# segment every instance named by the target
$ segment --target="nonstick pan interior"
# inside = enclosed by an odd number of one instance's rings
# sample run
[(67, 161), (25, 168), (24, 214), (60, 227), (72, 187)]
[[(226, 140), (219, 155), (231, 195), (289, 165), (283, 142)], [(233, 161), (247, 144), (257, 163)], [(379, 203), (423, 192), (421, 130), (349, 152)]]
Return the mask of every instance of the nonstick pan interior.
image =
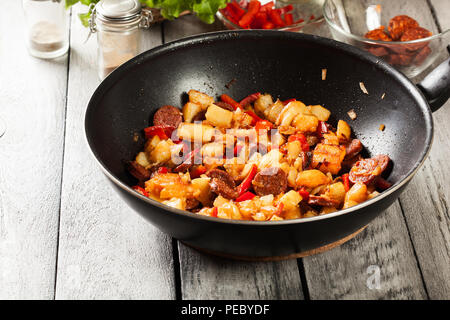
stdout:
[[(391, 67), (358, 49), (328, 39), (301, 34), (266, 31), (243, 31), (214, 33), (186, 39), (151, 50), (130, 61), (111, 74), (99, 87), (90, 101), (86, 115), (86, 130), (88, 141), (95, 156), (111, 174), (129, 186), (136, 183), (124, 169), (123, 160), (132, 159), (143, 146), (142, 129), (150, 125), (153, 113), (161, 106), (170, 104), (181, 108), (188, 90), (195, 89), (216, 97), (224, 92), (238, 100), (254, 92), (266, 92), (283, 100), (295, 97), (308, 105), (321, 104), (332, 112), (331, 124), (336, 125), (338, 119), (346, 120), (353, 129), (354, 133), (365, 145), (368, 154), (389, 154), (394, 164), (389, 180), (398, 183), (413, 172), (425, 157), (432, 141), (432, 123), (431, 114), (423, 97), (412, 83)], [(347, 113), (350, 109), (354, 109), (358, 118), (352, 122)], [(369, 94), (362, 93), (359, 82), (363, 82)], [(327, 69), (327, 79), (322, 81), (322, 69)], [(382, 123), (385, 127), (384, 131), (378, 130)]]

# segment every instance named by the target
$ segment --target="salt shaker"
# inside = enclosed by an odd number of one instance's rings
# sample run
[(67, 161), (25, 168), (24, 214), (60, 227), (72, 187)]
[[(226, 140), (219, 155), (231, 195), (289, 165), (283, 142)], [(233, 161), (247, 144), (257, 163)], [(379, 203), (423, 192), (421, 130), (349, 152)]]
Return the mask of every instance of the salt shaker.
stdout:
[(69, 45), (69, 16), (65, 8), (65, 0), (24, 0), (22, 1), (26, 25), (26, 41), (27, 47), (31, 55), (40, 58), (50, 59), (63, 55), (68, 51)]
[(97, 32), (98, 54), (98, 74), (101, 80), (123, 63), (134, 57), (142, 52), (141, 40), (143, 28), (148, 28), (152, 19), (151, 12), (142, 9), (140, 2), (137, 0), (102, 0), (91, 8), (92, 14), (89, 21), (90, 27), (92, 33)]

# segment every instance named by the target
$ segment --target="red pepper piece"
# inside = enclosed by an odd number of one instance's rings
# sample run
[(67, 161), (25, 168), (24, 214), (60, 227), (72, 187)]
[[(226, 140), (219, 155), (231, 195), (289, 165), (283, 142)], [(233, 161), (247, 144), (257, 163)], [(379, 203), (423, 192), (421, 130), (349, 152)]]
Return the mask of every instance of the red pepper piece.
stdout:
[(260, 11), (261, 12), (266, 12), (273, 9), (274, 7), (274, 3), (275, 2), (271, 1), (265, 4), (266, 5), (261, 6)]
[(290, 5), (287, 5), (278, 9), (279, 13), (282, 15), (287, 13), (293, 10), (294, 8), (292, 4), (288, 4)]
[(289, 136), (288, 141), (289, 142), (295, 141), (299, 141), (301, 145), (302, 151), (306, 152), (310, 150), (310, 147), (307, 141), (307, 139), (303, 134), (299, 133), (292, 135)]
[(139, 186), (135, 185), (137, 186), (133, 186), (132, 188), (139, 193), (147, 197), (149, 197), (149, 195), (147, 191), (143, 188)]
[(392, 185), (393, 184), (389, 182), (381, 177), (377, 177), (375, 181), (375, 184), (376, 188), (382, 191), (383, 191), (390, 188)]
[(285, 21), (286, 25), (292, 25), (294, 23), (293, 19), (293, 15), (289, 13), (286, 13), (284, 16)]
[(315, 19), (315, 15), (313, 13), (310, 17), (310, 20), (314, 20)]
[(160, 174), (164, 174), (168, 173), (168, 168), (166, 167), (160, 167), (159, 169), (158, 167), (157, 173)]
[(233, 9), (230, 10), (233, 10), (236, 15), (237, 19), (238, 20), (244, 16), (246, 12), (245, 11), (237, 2), (233, 1), (229, 3), (226, 5)]
[(279, 214), (280, 216), (284, 208), (284, 204), (281, 202), (277, 205), (277, 209), (275, 213), (273, 214), (279, 216)]
[(252, 181), (257, 172), (257, 166), (254, 164), (253, 164), (248, 175), (247, 176), (238, 187), (237, 190), (240, 197), (243, 194), (251, 187)]
[(300, 19), (296, 21), (295, 20), (295, 24), (302, 23), (304, 22), (304, 19)]
[(260, 2), (256, 0), (252, 0), (249, 4), (247, 13), (239, 20), (239, 24), (242, 28), (246, 28), (249, 27), (255, 17), (255, 16), (259, 11), (261, 6)]
[(308, 191), (304, 188), (301, 188), (298, 192), (302, 198), (302, 200), (307, 201), (309, 200), (309, 195), (310, 195)]
[(252, 103), (253, 103), (260, 97), (261, 93), (257, 92), (258, 93), (254, 93), (248, 96), (242, 100), (241, 100), (239, 104), (243, 107), (244, 107)]
[(269, 130), (273, 128), (273, 124), (270, 121), (266, 120), (260, 120), (262, 121), (258, 121), (255, 125), (255, 128), (257, 132), (261, 130)]
[(229, 96), (226, 94), (222, 94), (221, 97), (221, 101), (228, 103), (230, 105), (236, 110), (239, 108), (243, 109), (242, 108), (242, 106), (237, 102)]
[(235, 14), (232, 10), (227, 7), (226, 8), (219, 11), (229, 20), (236, 25), (239, 25), (238, 20)]
[(348, 173), (342, 175), (342, 179), (344, 186), (346, 192), (348, 192), (350, 188), (350, 184), (349, 175)]
[(164, 140), (168, 139), (171, 135), (172, 133), (175, 128), (173, 126), (165, 125), (158, 125), (154, 126), (148, 127), (144, 129), (145, 136), (147, 139), (151, 138), (156, 135), (157, 136), (161, 139)]
[(237, 202), (240, 202), (249, 200), (253, 199), (256, 195), (249, 191), (248, 191), (244, 193), (233, 201)]
[(275, 28), (275, 24), (269, 21), (268, 21), (261, 27), (264, 29), (273, 29)]
[(198, 166), (192, 170), (191, 169), (190, 175), (191, 179), (194, 179), (199, 177), (203, 174), (205, 174), (207, 170), (205, 166), (201, 165)]
[(268, 13), (270, 20), (278, 27), (284, 27), (285, 25), (285, 23), (282, 18), (279, 12), (280, 11), (274, 10), (270, 10)]
[(213, 207), (213, 210), (211, 216), (213, 217), (217, 217), (218, 212), (218, 208), (217, 207)]
[(255, 17), (252, 22), (250, 26), (253, 29), (262, 29), (263, 25), (267, 22), (267, 14), (264, 12), (257, 12), (259, 13), (255, 14)]
[(294, 98), (290, 99), (287, 100), (281, 102), (285, 105), (286, 105), (291, 102), (296, 101), (296, 99)]

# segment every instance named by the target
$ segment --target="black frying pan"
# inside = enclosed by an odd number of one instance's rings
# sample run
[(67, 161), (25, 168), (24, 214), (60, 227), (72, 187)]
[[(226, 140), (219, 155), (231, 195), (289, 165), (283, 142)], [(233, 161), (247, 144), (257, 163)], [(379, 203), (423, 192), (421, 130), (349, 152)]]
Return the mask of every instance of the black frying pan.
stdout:
[[(123, 65), (102, 82), (90, 100), (86, 113), (85, 126), (88, 143), (101, 168), (121, 197), (138, 212), (163, 231), (193, 246), (230, 255), (253, 257), (279, 256), (302, 252), (332, 243), (349, 235), (363, 227), (394, 202), (424, 161), (430, 149), (433, 136), (433, 123), (430, 108), (422, 92), (400, 73), (374, 56), (351, 46), (328, 39), (309, 35), (272, 31), (228, 31), (201, 35), (166, 44), (146, 52)], [(331, 123), (341, 119), (348, 120), (357, 136), (365, 146), (369, 155), (388, 154), (395, 163), (389, 179), (395, 185), (377, 197), (351, 208), (323, 216), (274, 222), (233, 221), (207, 217), (171, 208), (140, 195), (129, 187), (136, 183), (124, 169), (123, 159), (132, 159), (143, 146), (143, 138), (135, 142), (134, 135), (150, 125), (153, 114), (159, 107), (169, 104), (182, 107), (183, 92), (195, 89), (216, 97), (225, 92), (239, 100), (254, 92), (266, 92), (282, 99), (297, 98), (307, 104), (320, 104), (332, 111)], [(450, 85), (448, 60), (435, 74), (422, 83), (422, 88), (437, 107), (447, 101)], [(352, 108), (359, 115), (355, 121), (349, 121), (347, 113)], [(358, 83), (364, 83), (370, 95), (363, 94)], [(321, 80), (322, 68), (328, 69), (326, 81)], [(379, 131), (380, 124), (385, 124), (385, 132)], [(237, 80), (228, 88), (224, 87), (233, 79)]]

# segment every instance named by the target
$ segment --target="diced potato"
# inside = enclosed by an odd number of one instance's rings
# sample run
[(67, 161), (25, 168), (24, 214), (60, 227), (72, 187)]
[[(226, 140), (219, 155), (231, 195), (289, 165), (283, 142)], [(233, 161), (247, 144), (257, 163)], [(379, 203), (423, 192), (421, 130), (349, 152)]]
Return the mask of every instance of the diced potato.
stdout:
[(200, 191), (196, 197), (196, 199), (199, 201), (205, 206), (209, 206), (211, 203), (211, 197), (210, 188), (209, 181), (210, 183), (210, 178), (197, 178), (192, 180), (192, 185)]
[(340, 203), (344, 202), (346, 194), (345, 188), (343, 183), (342, 182), (338, 182), (330, 185), (328, 191), (324, 194), (327, 196), (331, 199), (334, 200), (339, 201)]
[[(271, 142), (272, 148), (281, 146), (282, 145), (286, 142), (286, 140), (284, 136), (277, 131), (273, 132), (272, 131), (270, 142)], [(264, 143), (263, 139), (261, 139), (262, 135), (260, 137), (260, 143)]]
[(303, 161), (302, 157), (298, 157), (294, 162), (294, 168), (298, 171), (302, 171), (303, 169)]
[(302, 102), (298, 101), (293, 101), (288, 104), (283, 108), (279, 114), (275, 123), (280, 126), (289, 126), (292, 122), (296, 116), (303, 113), (306, 108), (306, 107)]
[(224, 153), (224, 146), (222, 143), (212, 142), (210, 143), (204, 144), (201, 149), (201, 152), (204, 157), (206, 156), (209, 157), (218, 157), (222, 158)]
[(344, 209), (354, 206), (358, 204), (359, 203), (354, 201), (348, 200), (350, 201), (345, 201), (343, 206), (343, 210)]
[(276, 215), (274, 215), (268, 220), (271, 221), (279, 221), (284, 220), (283, 218)]
[(287, 179), (288, 181), (288, 186), (293, 188), (296, 187), (296, 181), (298, 173), (298, 171), (294, 168), (291, 167), (288, 173)]
[(272, 95), (266, 94), (262, 95), (261, 94), (257, 100), (256, 100), (254, 104), (255, 112), (260, 116), (264, 116), (264, 113), (267, 108), (273, 104), (273, 100), (271, 96)]
[(147, 140), (147, 141), (144, 147), (144, 151), (148, 154), (146, 155), (149, 156), (150, 152), (158, 145), (161, 140), (157, 135), (156, 135), (151, 138), (152, 139)]
[(224, 205), (224, 204), (229, 202), (230, 200), (227, 199), (219, 195), (214, 201), (213, 206), (216, 207), (220, 207)]
[(177, 134), (181, 139), (194, 141), (199, 142), (207, 142), (211, 141), (215, 133), (214, 127), (205, 124), (181, 123), (177, 130)]
[(326, 214), (334, 212), (335, 212), (338, 210), (334, 207), (323, 207), (320, 213), (320, 215)]
[(302, 151), (300, 142), (298, 141), (292, 141), (287, 143), (287, 159), (291, 161), (297, 159)]
[(319, 105), (311, 105), (310, 108), (311, 113), (315, 115), (320, 121), (328, 121), (329, 118), (331, 114), (331, 112), (327, 109)]
[(239, 209), (234, 203), (228, 202), (226, 203), (225, 203), (219, 207), (218, 208), (217, 217), (227, 219), (239, 220), (242, 219)]
[(174, 143), (170, 143), (169, 140), (161, 140), (157, 145), (150, 153), (150, 154), (149, 158), (150, 162), (158, 164), (166, 162), (170, 160), (171, 160), (171, 145)]
[(329, 133), (327, 134), (323, 134), (323, 139), (324, 139), (323, 143), (325, 144), (334, 145), (338, 146), (339, 144), (339, 140), (337, 136), (333, 133)]
[(289, 210), (294, 208), (298, 206), (298, 205), (302, 199), (301, 195), (297, 192), (293, 190), (290, 190), (282, 196), (279, 200), (279, 202), (283, 203), (284, 207), (283, 206), (284, 210)]
[(202, 110), (202, 109), (201, 105), (192, 102), (188, 102), (183, 106), (182, 110), (184, 121), (187, 122), (191, 123), (196, 115), (200, 113)]
[(280, 167), (280, 161), (282, 160), (283, 156), (283, 155), (278, 149), (274, 149), (269, 152), (263, 156), (260, 160), (258, 165), (258, 169), (261, 170), (265, 168), (276, 167)]
[(344, 121), (343, 120), (339, 120), (338, 122), (336, 134), (339, 139), (339, 141), (344, 142), (350, 140), (351, 134), (351, 129), (349, 125)]
[(279, 100), (278, 100), (268, 108), (266, 110), (264, 114), (265, 117), (270, 121), (274, 123), (276, 122), (276, 120), (283, 109), (284, 108), (284, 104)]
[(225, 128), (230, 128), (233, 118), (233, 112), (224, 109), (216, 105), (212, 104), (208, 107), (206, 114), (205, 115), (207, 121), (213, 125), (218, 127)]
[(292, 123), (292, 125), (296, 127), (296, 129), (302, 132), (316, 132), (318, 124), (319, 124), (319, 120), (316, 116), (312, 115), (302, 114), (298, 114), (294, 119)]
[(345, 202), (352, 201), (359, 203), (366, 201), (368, 196), (367, 191), (367, 186), (363, 183), (357, 182), (359, 183), (354, 184), (347, 193), (345, 197)]
[(301, 218), (301, 211), (299, 207), (298, 206), (293, 208), (292, 208), (288, 210), (285, 210), (282, 215), (284, 219), (296, 219)]
[(136, 161), (137, 163), (145, 168), (149, 167), (150, 166), (150, 162), (149, 164), (146, 154), (143, 152), (139, 152), (136, 157)]
[(325, 173), (329, 172), (332, 174), (336, 174), (340, 171), (342, 162), (345, 156), (345, 147), (341, 146), (337, 146), (324, 144), (320, 143), (321, 144), (317, 144), (314, 150), (311, 165), (313, 168), (317, 168), (321, 171)]
[(322, 172), (318, 170), (312, 169), (314, 170), (307, 170), (303, 171), (298, 174), (296, 184), (301, 187), (314, 188), (321, 185), (329, 183), (329, 178)]
[(202, 108), (202, 110), (204, 110), (209, 107), (210, 104), (214, 103), (214, 98), (211, 97), (205, 94), (195, 90), (190, 90), (188, 93), (190, 102), (195, 103), (201, 106)]
[(376, 191), (374, 191), (370, 193), (369, 192), (368, 199), (371, 199), (379, 195), (380, 195), (380, 193)]
[(181, 198), (186, 198), (197, 195), (201, 192), (195, 188), (191, 185), (186, 184), (182, 183), (174, 183), (176, 184), (171, 184), (166, 186), (161, 190), (160, 194), (160, 198), (163, 199), (170, 199), (174, 197)]
[(259, 199), (259, 202), (260, 206), (273, 206), (274, 196), (271, 194), (263, 196), (262, 195)]
[(186, 199), (184, 198), (171, 198), (170, 200), (166, 200), (162, 202), (162, 203), (171, 207), (176, 208), (181, 210), (185, 210), (186, 206)]

